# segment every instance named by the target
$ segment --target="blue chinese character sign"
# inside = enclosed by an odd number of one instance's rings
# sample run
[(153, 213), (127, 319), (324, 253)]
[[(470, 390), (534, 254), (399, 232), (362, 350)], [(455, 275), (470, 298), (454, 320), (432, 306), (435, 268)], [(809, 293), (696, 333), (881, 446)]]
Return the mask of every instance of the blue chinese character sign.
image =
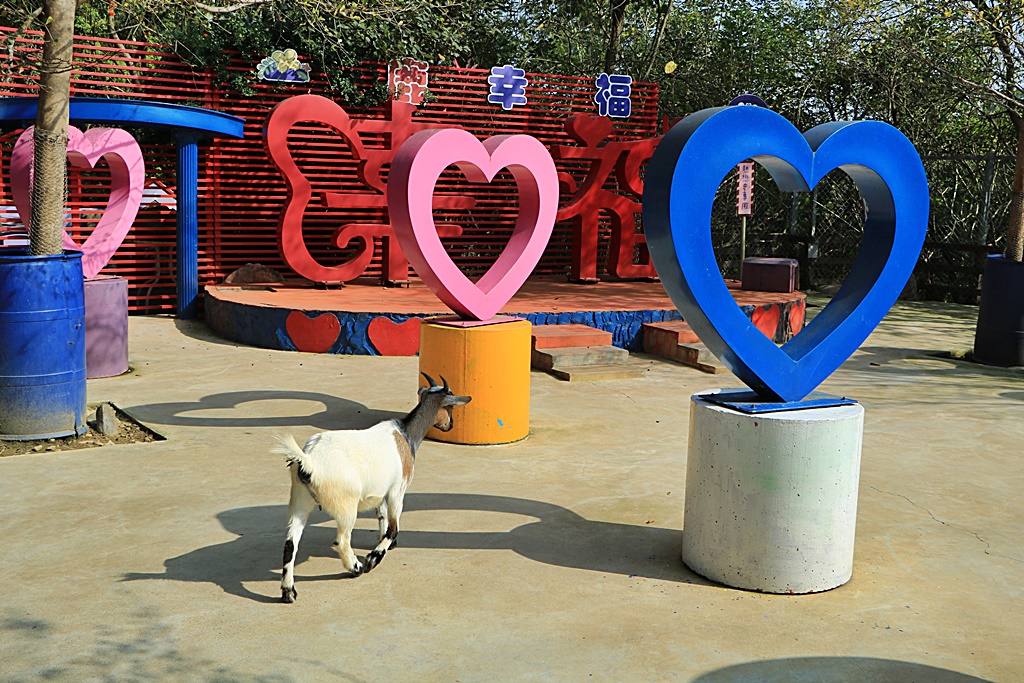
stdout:
[(631, 88), (632, 78), (627, 75), (611, 75), (603, 73), (597, 77), (595, 84), (598, 90), (593, 99), (597, 105), (599, 115), (617, 118), (628, 118), (631, 113)]
[[(893, 305), (913, 271), (925, 238), (929, 209), (928, 184), (918, 152), (905, 136), (889, 124), (874, 121), (836, 122), (815, 127), (803, 135), (782, 116), (761, 107), (731, 107), (699, 111), (676, 124), (660, 142), (648, 166), (643, 203), (644, 228), (652, 260), (670, 298), (705, 345), (738, 377), (764, 399), (799, 402), (834, 372), (864, 341)], [(839, 168), (856, 183), (867, 209), (860, 252), (846, 282), (827, 306), (791, 341), (779, 348), (745, 317), (721, 277), (712, 244), (710, 227), (712, 207), (720, 183), (735, 166), (751, 158), (767, 170), (783, 192), (808, 192), (828, 173)]]
[(524, 105), (528, 102), (525, 92), (528, 80), (525, 76), (525, 71), (509, 65), (498, 67), (493, 67), (487, 81), (491, 85), (488, 97), (488, 102), (501, 105), (503, 109), (507, 111), (512, 110), (514, 106)]

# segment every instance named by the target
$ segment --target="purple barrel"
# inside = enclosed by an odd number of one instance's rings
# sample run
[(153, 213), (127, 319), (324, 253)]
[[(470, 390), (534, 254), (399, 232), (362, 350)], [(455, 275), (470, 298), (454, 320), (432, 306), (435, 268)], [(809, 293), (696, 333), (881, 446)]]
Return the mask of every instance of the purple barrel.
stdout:
[(121, 277), (101, 276), (85, 280), (84, 289), (85, 313), (85, 334), (87, 377), (91, 379), (120, 375), (128, 370), (128, 295), (127, 280)]

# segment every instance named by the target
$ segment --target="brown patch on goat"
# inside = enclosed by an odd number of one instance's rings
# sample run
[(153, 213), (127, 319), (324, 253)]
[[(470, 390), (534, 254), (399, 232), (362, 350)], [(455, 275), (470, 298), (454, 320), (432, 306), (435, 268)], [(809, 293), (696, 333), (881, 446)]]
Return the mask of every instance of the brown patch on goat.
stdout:
[(414, 457), (410, 446), (407, 439), (401, 433), (396, 431), (395, 434), (396, 445), (402, 464), (402, 473), (403, 479), (407, 482), (412, 478), (414, 462)]

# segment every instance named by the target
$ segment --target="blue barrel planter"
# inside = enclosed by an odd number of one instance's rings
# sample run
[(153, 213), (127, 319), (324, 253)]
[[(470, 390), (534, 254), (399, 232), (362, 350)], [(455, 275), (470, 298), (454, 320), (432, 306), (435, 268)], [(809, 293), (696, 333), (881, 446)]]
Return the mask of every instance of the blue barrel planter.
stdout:
[(992, 255), (987, 258), (982, 280), (982, 287), (973, 354), (974, 360), (986, 364), (1005, 367), (1024, 366), (1024, 263), (1011, 260), (999, 255)]
[(2, 249), (0, 253), (0, 440), (25, 440), (80, 435), (86, 431), (86, 364), (84, 289), (80, 252), (69, 252), (55, 255), (33, 256), (22, 250), (15, 251)]

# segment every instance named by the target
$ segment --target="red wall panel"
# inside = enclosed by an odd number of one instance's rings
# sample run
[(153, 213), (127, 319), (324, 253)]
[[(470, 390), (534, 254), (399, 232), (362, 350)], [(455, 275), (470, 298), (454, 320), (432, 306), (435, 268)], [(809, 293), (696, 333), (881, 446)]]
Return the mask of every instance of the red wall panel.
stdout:
[[(332, 97), (322, 77), (300, 86), (270, 84), (253, 79), (254, 94), (244, 95), (217, 85), (212, 72), (192, 69), (163, 46), (80, 37), (76, 40), (72, 95), (161, 100), (215, 109), (246, 118), (245, 139), (218, 139), (200, 143), (199, 208), (199, 285), (214, 284), (245, 263), (258, 262), (292, 276), (277, 250), (277, 221), (287, 198), (286, 184), (263, 150), (262, 126), (274, 105), (296, 94), (312, 93)], [(521, 132), (535, 136), (548, 146), (575, 145), (564, 126), (572, 114), (595, 114), (593, 78), (529, 74), (528, 105), (508, 112), (486, 102), (489, 70), (431, 66), (428, 101), (418, 108), (413, 120), (463, 127), (479, 137)], [(310, 206), (305, 218), (303, 234), (312, 254), (326, 265), (340, 264), (350, 254), (331, 246), (333, 232), (342, 224), (356, 222), (381, 223), (386, 213), (373, 189), (359, 182), (356, 164), (341, 138), (321, 124), (298, 125), (289, 136), (290, 149), (317, 192), (360, 193), (369, 199), (363, 207), (337, 208)], [(156, 203), (143, 206), (128, 236), (104, 272), (129, 279), (129, 307), (135, 313), (173, 312), (175, 300), (175, 212)], [(501, 249), (515, 222), (516, 200), (509, 177), (500, 176), (489, 187), (473, 186), (454, 178), (442, 183), (477, 199), (474, 209), (436, 213), (437, 221), (458, 222), (463, 236), (446, 240), (451, 255), (469, 275), (483, 273)], [(79, 240), (87, 237), (106, 201), (110, 176), (101, 162), (96, 171), (69, 171), (69, 209), (72, 234)], [(174, 193), (175, 145), (164, 132), (134, 130), (145, 153), (149, 191)], [(654, 137), (657, 130), (657, 92), (655, 84), (633, 83), (631, 118), (616, 122), (612, 139), (626, 141)], [(32, 96), (37, 91), (31, 69), (17, 70), (40, 53), (39, 34), (26, 34), (15, 40), (12, 70), (0, 80), (0, 96)], [(572, 226), (567, 222), (557, 224), (549, 246), (537, 269), (537, 274), (568, 274), (572, 248)], [(11, 149), (20, 131), (0, 130), (0, 208), (12, 205), (8, 181)], [(567, 175), (561, 203), (570, 200), (569, 186), (582, 184), (590, 163), (559, 159), (556, 166)], [(386, 78), (386, 65), (368, 62), (352, 70), (352, 76), (367, 88)], [(345, 108), (356, 121), (380, 120), (386, 112), (384, 103), (372, 109)], [(598, 263), (606, 263), (610, 226), (603, 216), (599, 222)], [(362, 134), (367, 150), (386, 150), (389, 142), (386, 132)], [(382, 266), (379, 240), (367, 274), (378, 277)], [(234, 58), (231, 69), (254, 74), (255, 65)], [(621, 193), (612, 176), (604, 187)], [(0, 36), (14, 31), (0, 27)]]

